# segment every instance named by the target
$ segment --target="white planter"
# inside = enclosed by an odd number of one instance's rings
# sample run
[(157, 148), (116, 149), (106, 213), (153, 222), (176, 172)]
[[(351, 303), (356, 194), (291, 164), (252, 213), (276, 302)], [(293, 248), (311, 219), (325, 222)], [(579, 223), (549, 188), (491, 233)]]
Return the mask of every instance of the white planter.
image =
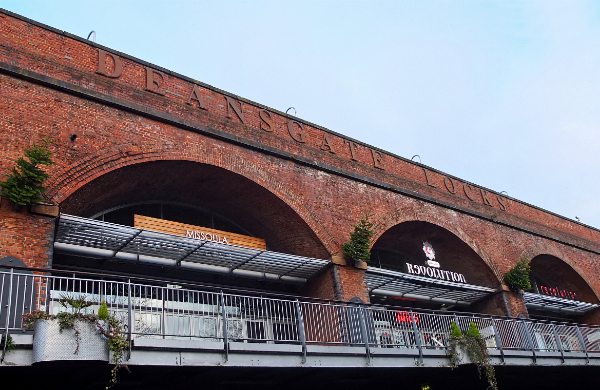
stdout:
[(80, 333), (79, 349), (77, 350), (76, 334), (74, 329), (66, 329), (61, 332), (59, 326), (58, 320), (37, 320), (34, 326), (33, 355), (33, 362), (71, 360), (102, 361), (109, 361), (109, 350), (107, 340), (101, 336), (95, 325), (85, 321), (75, 321), (75, 327)]
[(467, 351), (461, 347), (459, 345), (456, 350), (456, 354), (458, 359), (458, 363), (459, 365), (466, 364), (471, 364), (472, 362), (468, 355)]

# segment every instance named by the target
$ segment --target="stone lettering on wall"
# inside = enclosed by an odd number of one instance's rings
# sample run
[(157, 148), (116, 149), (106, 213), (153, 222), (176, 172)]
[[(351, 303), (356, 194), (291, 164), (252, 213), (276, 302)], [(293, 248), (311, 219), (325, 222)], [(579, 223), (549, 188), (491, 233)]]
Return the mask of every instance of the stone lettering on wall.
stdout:
[[(123, 69), (123, 64), (121, 59), (117, 56), (113, 54), (100, 49), (98, 49), (98, 65), (96, 73), (112, 78), (118, 78), (122, 75)], [(113, 64), (112, 68), (113, 68), (112, 72), (107, 71), (107, 66), (106, 59), (109, 58), (112, 60)]]
[[(450, 193), (456, 195), (463, 194), (469, 200), (479, 202), (491, 207), (495, 207), (507, 212), (508, 200), (498, 194), (493, 194), (487, 191), (442, 175), (443, 179), (432, 177), (438, 174), (423, 167), (426, 185), (433, 188), (444, 188)], [(309, 139), (309, 132), (311, 135), (310, 140), (313, 146), (332, 154), (344, 153), (343, 149), (337, 151), (334, 145), (339, 145), (336, 141), (336, 136), (325, 131), (321, 131), (317, 139), (310, 130), (300, 121), (285, 117), (287, 121), (287, 131), (290, 138), (298, 143), (305, 144)], [(377, 169), (385, 170), (386, 156), (384, 152), (369, 148), (370, 154), (370, 162), (364, 153), (359, 156), (360, 145), (356, 142), (346, 139), (341, 139), (344, 145), (349, 145), (345, 152), (351, 160), (368, 164)], [(98, 49), (98, 66), (96, 73), (112, 78), (119, 78), (123, 73), (123, 63), (119, 56), (104, 50)], [(145, 90), (161, 95), (165, 95), (168, 78), (173, 77), (145, 65), (146, 78), (145, 83)], [(203, 93), (204, 87), (194, 83), (189, 83), (187, 95), (172, 94), (180, 97), (187, 104), (195, 108), (209, 111), (209, 107), (205, 103)], [(245, 116), (244, 102), (222, 94), (225, 100), (225, 105), (218, 105), (226, 109), (226, 118), (238, 121), (248, 126)], [(258, 110), (258, 121), (253, 125), (266, 132), (275, 132), (278, 117), (268, 110), (263, 108)], [(178, 82), (183, 81), (178, 78)]]
[[(458, 189), (462, 188), (462, 192), (466, 198), (472, 201), (481, 203), (487, 206), (498, 208), (503, 211), (507, 211), (508, 200), (500, 195), (491, 193), (487, 190), (473, 186), (467, 183), (461, 183), (457, 180), (438, 173), (433, 173), (428, 169), (423, 167), (424, 177), (424, 181), (427, 186), (435, 188), (443, 188), (436, 181), (434, 178), (434, 174), (438, 175), (437, 180), (439, 180), (439, 176), (441, 176), (444, 188), (450, 193), (454, 195), (459, 195)], [(494, 202), (494, 197), (497, 202)]]

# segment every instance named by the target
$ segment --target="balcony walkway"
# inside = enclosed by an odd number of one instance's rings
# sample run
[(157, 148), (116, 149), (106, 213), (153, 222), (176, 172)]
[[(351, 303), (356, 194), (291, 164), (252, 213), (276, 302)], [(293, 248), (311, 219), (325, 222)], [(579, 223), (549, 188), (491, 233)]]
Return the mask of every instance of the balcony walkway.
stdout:
[(26, 269), (0, 269), (0, 322), (4, 336), (9, 332), (19, 348), (6, 355), (5, 363), (31, 365), (31, 334), (23, 333), (21, 315), (35, 309), (55, 314), (64, 309), (57, 302), (64, 296), (83, 297), (95, 304), (88, 309), (96, 313), (102, 300), (107, 303), (110, 313), (121, 320), (132, 343), (128, 365), (254, 366), (275, 367), (440, 367), (449, 365), (447, 350), (451, 322), (455, 321), (464, 330), (472, 322), (476, 324), (488, 348), (492, 363), (498, 365), (558, 365), (579, 366), (600, 365), (600, 328), (595, 326), (518, 319), (472, 314), (427, 311), (336, 302), (259, 297), (185, 288), (155, 281), (132, 280), (98, 280), (102, 275), (91, 277), (83, 274), (67, 276), (51, 276), (34, 274)]

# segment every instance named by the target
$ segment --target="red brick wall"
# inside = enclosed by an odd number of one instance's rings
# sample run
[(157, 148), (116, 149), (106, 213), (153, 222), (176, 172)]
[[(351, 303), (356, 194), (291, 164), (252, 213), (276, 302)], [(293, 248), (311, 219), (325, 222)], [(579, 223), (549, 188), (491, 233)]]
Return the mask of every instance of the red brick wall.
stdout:
[[(478, 187), (463, 186), (463, 181), (430, 169), (427, 176), (422, 165), (379, 151), (382, 155), (381, 164), (375, 162), (371, 147), (358, 143), (353, 155), (347, 138), (271, 109), (272, 127), (260, 120), (260, 111), (266, 107), (200, 83), (152, 65), (153, 69), (162, 73), (163, 80), (158, 94), (146, 90), (146, 69), (150, 64), (114, 51), (123, 63), (123, 74), (117, 78), (110, 78), (96, 73), (98, 66), (98, 46), (86, 40), (39, 26), (33, 22), (3, 15), (0, 27), (0, 45), (4, 46), (0, 54), (0, 62), (49, 77), (48, 81), (57, 80), (69, 83), (77, 92), (95, 96), (105, 93), (112, 104), (122, 104), (118, 99), (151, 114), (170, 114), (191, 125), (205, 126), (272, 147), (352, 173), (382, 182), (420, 196), (428, 196), (440, 201), (499, 222), (519, 225), (548, 234), (558, 234), (566, 240), (578, 240), (583, 244), (600, 248), (600, 232), (513, 200), (503, 200), (504, 206), (498, 200), (498, 194), (483, 191)], [(288, 130), (288, 118), (304, 123), (305, 143), (294, 141)], [(195, 83), (203, 98), (206, 110), (198, 108), (196, 101), (186, 104)], [(244, 103), (244, 124), (226, 101), (226, 95), (234, 99), (233, 103), (238, 109), (240, 101)], [(61, 129), (65, 136), (87, 132), (85, 128), (70, 127)], [(294, 125), (295, 132), (299, 131), (298, 125)], [(273, 132), (260, 130), (266, 127)]]
[(357, 269), (351, 266), (344, 266), (334, 265), (335, 278), (340, 298), (345, 301), (349, 301), (356, 297), (366, 303), (370, 303), (370, 299), (367, 288), (365, 276), (365, 270)]
[[(0, 174), (7, 172), (23, 149), (41, 136), (50, 136), (56, 140), (52, 147), (57, 164), (49, 169), (49, 200), (76, 211), (85, 209), (84, 203), (94, 202), (94, 195), (84, 194), (96, 180), (125, 167), (159, 161), (186, 161), (221, 168), (244, 177), (277, 197), (310, 229), (323, 248), (321, 257), (338, 254), (352, 227), (365, 212), (374, 214), (376, 239), (392, 226), (407, 221), (426, 221), (445, 228), (470, 246), (491, 269), (498, 280), (523, 256), (550, 254), (563, 260), (581, 275), (598, 296), (600, 289), (600, 272), (595, 265), (600, 261), (600, 232), (514, 200), (505, 200), (504, 208), (496, 194), (483, 192), (477, 187), (464, 186), (462, 181), (436, 171), (425, 171), (421, 165), (382, 152), (381, 162), (368, 145), (358, 144), (353, 156), (348, 138), (303, 121), (305, 142), (295, 141), (288, 129), (289, 116), (271, 109), (272, 128), (259, 115), (265, 107), (202, 84), (198, 84), (206, 109), (200, 109), (197, 102), (186, 104), (194, 81), (162, 69), (161, 94), (145, 90), (147, 64), (117, 52), (125, 67), (120, 78), (110, 78), (96, 73), (98, 57), (97, 45), (0, 12)], [(368, 302), (363, 270), (336, 265), (324, 274), (332, 278), (340, 300), (356, 296)], [(2, 249), (8, 254), (22, 253), (32, 265), (49, 263), (44, 254), (47, 249), (30, 252), (20, 249), (22, 233), (10, 233), (4, 239)], [(8, 226), (1, 231), (20, 232), (28, 225), (47, 226), (37, 217), (8, 214), (21, 225)], [(243, 107), (244, 124), (229, 105), (226, 96), (232, 98), (234, 107)], [(50, 229), (37, 234), (36, 240), (48, 240)], [(333, 292), (315, 289), (328, 298)], [(298, 123), (293, 125), (294, 132), (300, 130)], [(74, 142), (68, 137), (78, 135)]]
[(339, 290), (336, 285), (336, 279), (334, 275), (334, 266), (330, 264), (319, 272), (318, 274), (311, 278), (303, 290), (302, 294), (309, 297), (332, 300), (341, 300), (341, 295), (339, 294)]
[(11, 256), (17, 257), (21, 260), (28, 266), (42, 268), (52, 264), (52, 242), (54, 234), (54, 218), (31, 214), (26, 207), (22, 207), (20, 211), (15, 211), (12, 204), (5, 198), (0, 198), (0, 258)]

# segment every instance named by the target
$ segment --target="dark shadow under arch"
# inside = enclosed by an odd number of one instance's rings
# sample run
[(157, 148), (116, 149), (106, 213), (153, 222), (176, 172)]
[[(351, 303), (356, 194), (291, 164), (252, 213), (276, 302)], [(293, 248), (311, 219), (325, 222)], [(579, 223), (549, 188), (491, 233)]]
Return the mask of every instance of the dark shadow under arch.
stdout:
[(592, 289), (582, 277), (567, 263), (561, 259), (555, 256), (547, 254), (541, 254), (533, 258), (530, 263), (534, 285), (533, 288), (535, 292), (543, 293), (542, 286), (552, 289), (555, 288), (559, 292), (564, 290), (576, 293), (575, 300), (592, 303), (599, 303), (598, 298)]
[(424, 265), (427, 259), (423, 250), (423, 243), (427, 241), (433, 246), (436, 254), (436, 261), (440, 262), (441, 269), (464, 274), (468, 283), (493, 288), (497, 288), (500, 282), (490, 268), (478, 254), (467, 244), (447, 229), (428, 222), (420, 221), (407, 221), (393, 226), (380, 236), (373, 245), (370, 265), (402, 271), (405, 263), (409, 262), (415, 264)]
[(109, 172), (93, 180), (75, 192), (61, 203), (61, 212), (87, 217), (108, 209), (125, 204), (157, 200), (195, 205), (215, 212), (238, 224), (258, 237), (266, 239), (268, 247), (274, 251), (324, 259), (329, 258), (329, 253), (311, 228), (289, 205), (262, 186), (241, 175), (216, 166), (196, 162), (171, 160), (147, 162), (129, 165)]

